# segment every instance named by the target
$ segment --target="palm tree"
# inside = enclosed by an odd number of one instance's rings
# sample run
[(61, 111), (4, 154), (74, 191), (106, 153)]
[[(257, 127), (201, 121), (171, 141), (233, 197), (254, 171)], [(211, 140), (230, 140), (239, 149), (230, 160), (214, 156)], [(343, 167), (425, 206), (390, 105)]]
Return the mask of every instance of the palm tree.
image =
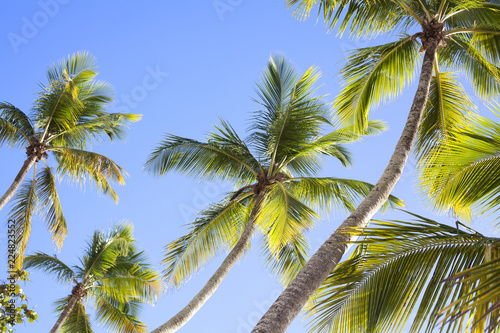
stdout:
[(396, 97), (413, 78), (419, 59), (419, 51), (424, 53), (418, 85), (405, 127), (387, 167), (373, 190), (356, 209), (318, 250), (257, 324), (252, 333), (283, 333), (308, 300), (341, 260), (354, 236), (341, 231), (347, 228), (366, 226), (375, 213), (385, 201), (400, 177), (417, 135), (416, 156), (427, 158), (435, 144), (442, 144), (454, 129), (465, 117), (472, 107), (467, 95), (456, 78), (456, 73), (463, 72), (470, 78), (477, 94), (484, 98), (492, 98), (500, 94), (500, 71), (498, 67), (500, 59), (500, 7), (498, 1), (472, 0), (468, 1), (432, 0), (288, 0), (289, 6), (298, 5), (296, 13), (302, 17), (308, 16), (312, 7), (317, 4), (324, 19), (333, 29), (339, 21), (341, 33), (349, 28), (355, 37), (368, 37), (397, 30), (416, 33), (403, 35), (398, 41), (379, 46), (360, 49), (351, 56), (341, 72), (345, 85), (335, 102), (335, 106), (345, 124), (353, 124), (359, 131), (367, 127), (369, 110), (384, 101)]
[[(104, 137), (123, 139), (126, 124), (141, 119), (138, 114), (108, 113), (103, 110), (111, 101), (109, 84), (95, 80), (96, 75), (94, 58), (86, 53), (76, 53), (48, 70), (48, 85), (42, 86), (43, 90), (35, 101), (32, 111), (29, 116), (10, 103), (0, 103), (0, 145), (5, 144), (11, 147), (25, 147), (27, 158), (11, 186), (0, 199), (0, 210), (16, 194), (10, 217), (15, 223), (15, 231), (18, 260), (17, 267), (22, 267), (22, 260), (31, 230), (32, 215), (38, 211), (43, 214), (44, 219), (55, 243), (60, 248), (67, 233), (66, 223), (61, 207), (55, 184), (54, 171), (83, 184), (87, 179), (96, 184), (97, 189), (117, 201), (118, 197), (112, 188), (110, 182), (114, 181), (124, 185), (124, 170), (114, 162), (105, 156), (87, 150), (93, 142), (98, 142)], [(52, 153), (56, 162), (56, 170), (47, 163), (48, 153)], [(33, 166), (33, 178), (21, 185), (27, 173)], [(39, 171), (38, 164), (41, 160), (43, 164)]]
[(56, 302), (57, 310), (60, 315), (50, 333), (63, 332), (92, 332), (86, 308), (86, 300), (91, 300), (96, 310), (96, 318), (117, 332), (146, 332), (146, 326), (137, 319), (139, 307), (142, 302), (151, 302), (155, 301), (160, 290), (160, 283), (159, 274), (150, 268), (144, 252), (137, 252), (132, 235), (132, 227), (128, 225), (118, 225), (106, 234), (99, 230), (95, 231), (80, 261), (80, 266), (69, 266), (61, 261), (57, 257), (38, 252), (25, 258), (25, 269), (33, 268), (40, 269), (55, 276), (59, 281), (68, 285), (73, 282), (73, 288), (70, 295)]
[[(342, 144), (358, 140), (361, 136), (353, 132), (353, 127), (342, 128), (325, 135), (321, 134), (323, 126), (331, 125), (326, 106), (319, 97), (313, 97), (313, 87), (320, 75), (316, 69), (310, 68), (300, 76), (285, 58), (278, 56), (272, 56), (256, 89), (262, 109), (255, 112), (248, 141), (242, 140), (228, 123), (223, 121), (205, 142), (169, 135), (152, 153), (146, 163), (146, 170), (155, 175), (162, 175), (174, 169), (197, 179), (231, 181), (237, 190), (224, 199), (222, 203), (210, 206), (191, 226), (190, 232), (167, 246), (166, 256), (163, 262), (166, 266), (165, 278), (171, 285), (178, 286), (221, 250), (229, 251), (228, 256), (203, 288), (183, 310), (153, 332), (157, 333), (174, 332), (187, 322), (215, 291), (231, 268), (249, 247), (251, 238), (257, 227), (264, 234), (263, 250), (267, 263), (286, 285), (306, 261), (307, 241), (302, 232), (311, 227), (318, 216), (312, 208), (338, 208), (353, 209), (355, 203), (372, 189), (372, 184), (348, 179), (314, 177), (321, 168), (322, 156), (336, 157), (346, 167), (352, 162), (349, 153)], [(384, 127), (381, 122), (371, 121), (362, 135), (379, 133)], [(391, 196), (389, 205), (399, 205), (400, 201)]]
[[(451, 211), (462, 219), (469, 221), (474, 213), (480, 216), (488, 213), (492, 214), (498, 212), (500, 200), (500, 169), (498, 151), (500, 144), (500, 124), (481, 116), (477, 115), (471, 124), (458, 130), (454, 135), (454, 139), (444, 145), (436, 147), (430, 157), (422, 162), (419, 175), (420, 181), (420, 189), (427, 194), (429, 204), (439, 211)], [(499, 116), (500, 106), (493, 106), (493, 110)]]
[(498, 280), (500, 255), (499, 249), (500, 239), (484, 236), (458, 222), (455, 228), (412, 214), (416, 221), (378, 221), (372, 227), (352, 232), (363, 237), (351, 257), (337, 266), (311, 300), (306, 309), (309, 317), (313, 317), (310, 327), (311, 332), (400, 332), (412, 313), (414, 318), (409, 332), (423, 331), (434, 332), (440, 323), (439, 331), (468, 332), (482, 333), (494, 331), (500, 327), (500, 284)]

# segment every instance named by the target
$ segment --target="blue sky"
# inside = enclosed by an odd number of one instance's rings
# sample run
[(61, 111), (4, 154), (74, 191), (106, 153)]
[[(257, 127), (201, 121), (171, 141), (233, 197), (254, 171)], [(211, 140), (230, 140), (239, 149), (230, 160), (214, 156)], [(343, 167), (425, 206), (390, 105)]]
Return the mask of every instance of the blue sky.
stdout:
[[(186, 232), (185, 224), (194, 220), (195, 214), (211, 202), (218, 201), (230, 188), (228, 184), (199, 183), (175, 173), (157, 179), (144, 174), (142, 167), (149, 153), (166, 132), (201, 140), (220, 117), (230, 122), (240, 134), (245, 132), (251, 112), (259, 107), (253, 100), (254, 86), (273, 51), (283, 53), (303, 72), (311, 65), (318, 66), (323, 74), (317, 94), (328, 94), (326, 101), (332, 101), (340, 89), (338, 72), (349, 50), (385, 41), (355, 41), (332, 34), (314, 17), (302, 23), (295, 19), (282, 1), (221, 0), (211, 1), (110, 1), (43, 0), (37, 1), (8, 2), (0, 14), (0, 32), (1, 64), (0, 101), (8, 101), (28, 113), (39, 89), (38, 82), (46, 83), (45, 72), (52, 63), (77, 51), (87, 51), (97, 58), (101, 80), (111, 83), (115, 90), (115, 101), (109, 111), (143, 114), (143, 120), (131, 125), (126, 142), (103, 143), (93, 149), (112, 158), (129, 173), (126, 186), (115, 188), (120, 198), (119, 204), (100, 196), (89, 185), (84, 189), (63, 180), (58, 188), (70, 232), (60, 253), (56, 251), (41, 220), (35, 220), (28, 252), (39, 251), (57, 254), (63, 261), (76, 264), (88, 238), (96, 228), (106, 228), (124, 220), (132, 222), (141, 248), (147, 251), (153, 264), (160, 269), (164, 246)], [(232, 270), (217, 292), (181, 332), (243, 333), (249, 331), (281, 290), (280, 284), (269, 273), (259, 255), (258, 236), (253, 238), (253, 249)], [(322, 175), (351, 178), (375, 182), (383, 171), (403, 127), (415, 88), (411, 87), (396, 101), (375, 111), (371, 118), (385, 120), (390, 128), (387, 132), (352, 145), (355, 165), (348, 170), (333, 160), (326, 163)], [(52, 302), (71, 293), (71, 287), (58, 285), (52, 277), (34, 271), (24, 289), (40, 317), (36, 323), (16, 326), (16, 332), (48, 331), (56, 321)], [(154, 307), (145, 306), (141, 319), (153, 330), (182, 308), (203, 285), (223, 260), (221, 256), (205, 267), (179, 290), (168, 290)], [(433, 217), (415, 189), (414, 162), (410, 161), (393, 194), (405, 200), (409, 211)], [(25, 155), (23, 150), (0, 148), (1, 171), (0, 191), (6, 190), (22, 165)], [(323, 219), (316, 229), (307, 234), (315, 250), (342, 221), (347, 213), (339, 212)], [(306, 321), (297, 319), (287, 332), (296, 333), (305, 332)], [(473, 225), (482, 231), (489, 230), (485, 222)], [(453, 217), (441, 216), (438, 221), (454, 223)], [(7, 208), (0, 212), (1, 221), (7, 221)], [(402, 213), (391, 213), (385, 218), (402, 218)], [(105, 327), (94, 325), (94, 332), (106, 332)], [(4, 231), (0, 236), (2, 247), (7, 247)]]

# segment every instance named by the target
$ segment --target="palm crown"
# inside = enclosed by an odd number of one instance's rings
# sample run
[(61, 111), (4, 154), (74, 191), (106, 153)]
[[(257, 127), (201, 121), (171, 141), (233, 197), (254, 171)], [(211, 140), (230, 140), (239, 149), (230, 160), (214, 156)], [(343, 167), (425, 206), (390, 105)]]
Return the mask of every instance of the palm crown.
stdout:
[[(117, 196), (111, 186), (111, 182), (124, 183), (124, 170), (109, 158), (87, 150), (93, 142), (99, 142), (103, 137), (123, 139), (126, 123), (139, 120), (139, 115), (119, 113), (108, 113), (103, 110), (112, 100), (110, 96), (111, 88), (107, 83), (96, 81), (95, 59), (85, 53), (77, 53), (48, 70), (48, 84), (43, 86), (29, 116), (10, 103), (0, 103), (0, 144), (26, 148), (27, 159), (13, 184), (2, 198), (0, 208), (13, 196), (29, 169), (34, 165), (33, 178), (25, 182), (16, 194), (10, 218), (15, 221), (16, 242), (18, 249), (18, 257), (22, 258), (30, 234), (32, 217), (35, 212), (42, 213), (48, 228), (57, 246), (61, 247), (67, 232), (66, 222), (61, 207), (55, 185), (54, 168), (50, 166), (47, 160), (50, 152), (56, 161), (55, 169), (59, 175), (68, 177), (80, 183), (91, 182), (103, 193), (117, 200)], [(43, 168), (37, 167), (39, 161), (43, 162)], [(22, 260), (18, 260), (18, 264), (22, 266)]]
[[(205, 263), (222, 250), (231, 250), (225, 260), (203, 289), (184, 309), (154, 332), (173, 332), (184, 324), (215, 290), (235, 262), (246, 250), (256, 227), (263, 233), (262, 251), (269, 266), (285, 284), (292, 280), (306, 261), (307, 243), (303, 231), (311, 227), (319, 215), (312, 209), (320, 207), (328, 210), (333, 207), (352, 210), (357, 201), (369, 193), (373, 186), (365, 182), (348, 179), (313, 177), (321, 168), (323, 157), (334, 156), (345, 166), (351, 165), (351, 157), (343, 144), (358, 140), (361, 136), (380, 132), (385, 127), (381, 122), (371, 121), (362, 133), (356, 133), (352, 127), (345, 127), (324, 135), (322, 131), (324, 127), (332, 125), (326, 104), (318, 97), (313, 96), (313, 87), (319, 77), (318, 71), (312, 67), (300, 76), (284, 57), (272, 56), (256, 90), (261, 110), (254, 112), (248, 140), (242, 140), (227, 122), (221, 121), (215, 132), (209, 134), (207, 143), (170, 135), (154, 150), (146, 164), (146, 170), (159, 176), (173, 170), (201, 179), (229, 181), (235, 184), (235, 191), (229, 194), (221, 203), (212, 205), (192, 224), (189, 233), (168, 245), (165, 260), (165, 279), (172, 285), (178, 286)], [(400, 205), (400, 201), (391, 196), (389, 205)]]
[(134, 243), (131, 226), (123, 225), (118, 225), (106, 234), (101, 231), (96, 231), (88, 244), (79, 266), (69, 266), (61, 261), (57, 257), (39, 252), (25, 257), (25, 269), (35, 268), (43, 270), (57, 278), (59, 282), (66, 284), (74, 284), (70, 295), (56, 302), (57, 306), (56, 311), (62, 314), (51, 332), (59, 332), (62, 326), (61, 332), (92, 332), (88, 315), (86, 310), (87, 304), (86, 300), (91, 300), (96, 310), (97, 319), (118, 332), (127, 333), (146, 332), (146, 327), (137, 318), (139, 307), (142, 302), (154, 302), (160, 291), (160, 281), (156, 272), (151, 269), (143, 252), (138, 252)]

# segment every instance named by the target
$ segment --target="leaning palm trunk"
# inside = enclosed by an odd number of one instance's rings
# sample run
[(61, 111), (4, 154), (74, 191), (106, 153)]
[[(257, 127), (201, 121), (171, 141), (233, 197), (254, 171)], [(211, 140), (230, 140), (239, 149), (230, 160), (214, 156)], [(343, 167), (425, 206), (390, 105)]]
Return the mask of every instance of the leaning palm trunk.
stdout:
[(23, 166), (16, 177), (11, 185), (4, 195), (0, 198), (0, 210), (5, 206), (8, 201), (12, 198), (22, 182), (27, 173), (36, 161), (37, 156), (36, 155), (32, 155), (24, 162)]
[(188, 322), (204, 304), (214, 293), (237, 261), (244, 253), (248, 246), (256, 228), (255, 222), (263, 196), (263, 192), (256, 197), (254, 206), (249, 217), (249, 219), (239, 239), (235, 245), (221, 265), (216, 271), (199, 293), (195, 295), (191, 301), (180, 311), (165, 323), (151, 332), (152, 333), (168, 333), (175, 332)]
[(355, 236), (346, 231), (350, 228), (362, 228), (368, 225), (371, 218), (381, 207), (388, 198), (392, 190), (399, 179), (411, 150), (427, 100), (432, 75), (435, 56), (439, 41), (431, 41), (425, 53), (418, 86), (406, 124), (388, 165), (376, 185), (366, 198), (356, 209), (325, 242), (312, 257), (264, 315), (254, 328), (252, 333), (279, 333), (284, 332), (308, 300), (324, 281), (339, 262), (348, 249), (348, 243), (354, 240)]
[(68, 303), (61, 314), (53, 327), (50, 331), (49, 333), (58, 333), (60, 330), (63, 324), (76, 304), (79, 298), (75, 295), (71, 295)]

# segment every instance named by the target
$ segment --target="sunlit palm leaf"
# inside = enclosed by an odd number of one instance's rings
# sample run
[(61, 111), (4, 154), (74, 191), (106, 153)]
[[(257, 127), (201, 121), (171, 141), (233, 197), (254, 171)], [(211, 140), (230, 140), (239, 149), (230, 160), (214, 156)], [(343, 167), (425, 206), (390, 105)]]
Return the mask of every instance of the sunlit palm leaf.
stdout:
[(116, 202), (118, 198), (111, 186), (110, 182), (112, 181), (120, 184), (124, 184), (124, 177), (126, 173), (122, 168), (113, 161), (105, 156), (93, 152), (63, 147), (53, 147), (52, 150), (58, 160), (58, 166), (57, 171), (63, 176), (67, 176), (71, 179), (83, 184), (88, 180), (91, 184), (95, 184), (99, 191), (106, 195), (111, 196)]
[(413, 79), (418, 58), (418, 43), (409, 36), (405, 36), (398, 41), (379, 46), (363, 48), (358, 50), (348, 58), (348, 62), (341, 71), (341, 77), (345, 85), (334, 104), (344, 124), (354, 124), (359, 131), (367, 128), (369, 110), (398, 96)]
[[(112, 330), (122, 333), (147, 333), (146, 326), (136, 318), (138, 313), (134, 313), (134, 304), (113, 304), (102, 298), (98, 300), (96, 305), (97, 309), (97, 318)], [(132, 299), (131, 303), (135, 303)]]
[(268, 242), (269, 236), (263, 238), (261, 249), (261, 255), (265, 258), (266, 264), (279, 279), (281, 283), (285, 286), (294, 279), (297, 274), (307, 261), (309, 248), (308, 242), (305, 236), (301, 234), (297, 234), (290, 242), (283, 244), (277, 248), (272, 250), (270, 249), (272, 248)]
[(62, 247), (64, 239), (67, 235), (67, 230), (66, 221), (64, 217), (55, 185), (55, 179), (50, 168), (46, 167), (39, 172), (36, 181), (36, 189), (40, 214), (45, 222), (54, 242), (59, 249)]
[(28, 117), (20, 110), (11, 104), (4, 102), (0, 102), (0, 145), (5, 143), (12, 147), (17, 146), (21, 146), (29, 144), (29, 137), (34, 135), (33, 127)]
[(239, 202), (251, 197), (252, 193), (248, 192), (243, 194), (236, 200), (223, 202), (222, 204), (213, 204), (206, 210), (200, 213), (198, 218), (191, 225), (191, 230), (185, 235), (172, 242), (166, 246), (165, 257), (162, 262), (165, 267), (164, 274), (164, 278), (168, 284), (178, 287), (222, 250), (229, 250), (235, 243), (242, 231), (248, 219), (248, 207)]
[(414, 152), (417, 156), (417, 160), (421, 160), (434, 150), (436, 146), (445, 145), (447, 141), (459, 127), (464, 125), (466, 119), (469, 113), (476, 111), (476, 107), (457, 79), (456, 73), (438, 72), (436, 65), (435, 74), (431, 82), (428, 101), (420, 126), (414, 148)]
[(470, 125), (456, 134), (456, 139), (435, 153), (431, 160), (425, 165), (420, 174), (420, 188), (432, 199), (432, 203), (436, 209), (446, 211), (451, 210), (460, 217), (468, 220), (472, 217), (472, 213), (482, 214), (496, 212), (499, 206), (500, 194), (500, 159), (498, 155), (498, 148), (500, 144), (500, 124), (477, 115)]
[(70, 284), (76, 276), (76, 273), (69, 267), (55, 256), (51, 256), (42, 252), (36, 252), (35, 254), (26, 256), (24, 262), (24, 269), (28, 269), (32, 268), (39, 269), (43, 269), (47, 273), (54, 275), (59, 282)]
[(299, 234), (313, 226), (315, 221), (319, 216), (310, 208), (303, 203), (297, 198), (281, 183), (277, 183), (272, 185), (265, 197), (264, 202), (256, 219), (257, 223), (265, 235), (271, 251), (276, 253), (285, 244), (293, 242)]
[[(485, 249), (498, 239), (487, 238), (477, 233), (464, 231), (451, 227), (414, 215), (418, 220), (412, 223), (397, 221), (385, 222), (379, 221), (363, 231), (357, 231), (364, 237), (349, 260), (339, 265), (332, 273), (307, 307), (310, 316), (315, 315), (311, 328), (318, 332), (351, 332), (355, 331), (378, 332), (396, 332), (402, 329), (414, 308), (417, 314), (409, 332), (426, 331), (433, 331), (438, 321), (437, 312), (458, 298), (471, 292), (475, 287), (471, 284), (453, 284), (445, 278), (481, 264), (485, 258)], [(467, 321), (459, 320), (440, 327), (445, 331), (451, 326), (455, 325), (453, 331), (465, 332)]]

